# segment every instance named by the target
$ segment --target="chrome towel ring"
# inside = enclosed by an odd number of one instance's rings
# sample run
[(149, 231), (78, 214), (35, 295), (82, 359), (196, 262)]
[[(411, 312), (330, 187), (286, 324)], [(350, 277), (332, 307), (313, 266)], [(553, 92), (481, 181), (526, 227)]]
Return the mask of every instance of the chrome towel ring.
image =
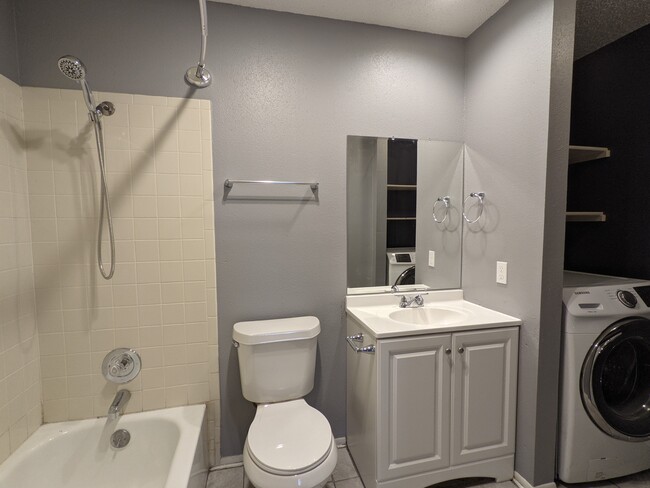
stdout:
[[(481, 217), (483, 213), (484, 208), (484, 204), (485, 192), (472, 192), (463, 200), (463, 208), (462, 213), (463, 217), (466, 222), (471, 224), (477, 222)], [(467, 216), (465, 211), (466, 201), (471, 198), (478, 198), (478, 204), (479, 208), (477, 217), (471, 221)]]
[[(450, 201), (450, 196), (445, 196), (443, 197), (438, 197), (436, 201), (434, 202), (433, 207), (433, 218), (435, 222), (439, 223), (443, 223), (447, 220), (449, 215)], [(444, 205), (444, 216), (440, 221), (436, 215), (436, 207), (440, 204)]]

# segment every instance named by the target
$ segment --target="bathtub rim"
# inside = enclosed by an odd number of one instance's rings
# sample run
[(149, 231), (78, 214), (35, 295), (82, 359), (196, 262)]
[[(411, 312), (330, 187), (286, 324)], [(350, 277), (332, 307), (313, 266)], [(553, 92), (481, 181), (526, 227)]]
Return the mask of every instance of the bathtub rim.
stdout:
[[(122, 416), (125, 421), (133, 422), (148, 419), (162, 419), (170, 421), (179, 428), (179, 438), (171, 462), (166, 483), (163, 488), (175, 488), (193, 485), (193, 478), (207, 476), (208, 468), (204, 451), (205, 429), (207, 424), (205, 404), (192, 405), (166, 408), (141, 412), (130, 413)], [(66, 421), (44, 424), (28, 437), (26, 441), (4, 461), (0, 465), (0, 471), (10, 473), (19, 463), (45, 444), (71, 432), (89, 427), (102, 426), (106, 423), (106, 416), (87, 419)]]

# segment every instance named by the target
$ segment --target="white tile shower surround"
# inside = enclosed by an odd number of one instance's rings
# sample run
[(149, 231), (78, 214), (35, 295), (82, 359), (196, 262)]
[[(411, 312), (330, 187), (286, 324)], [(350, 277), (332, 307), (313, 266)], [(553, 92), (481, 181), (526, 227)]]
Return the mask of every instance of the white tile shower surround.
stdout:
[[(143, 373), (126, 387), (133, 395), (126, 409), (130, 412), (207, 402), (210, 463), (218, 463), (219, 411), (212, 178), (210, 101), (110, 93), (95, 93), (97, 100), (111, 100), (117, 108), (114, 117), (104, 117), (107, 175), (116, 239), (116, 270), (112, 281), (105, 281), (98, 272), (95, 252), (99, 206), (99, 172), (94, 136), (80, 90), (22, 88), (25, 124), (26, 163), (30, 205), (37, 319), (40, 347), (44, 422), (80, 419), (103, 416), (118, 387), (105, 381), (99, 370), (104, 354), (115, 347), (134, 347), (142, 355)], [(104, 231), (104, 257), (111, 259)]]
[(42, 417), (39, 349), (35, 315), (34, 281), (31, 248), (26, 156), (23, 142), (24, 136), (24, 124), (21, 87), (0, 75), (0, 462), (4, 461), (24, 440), (40, 426)]
[[(321, 485), (327, 488), (364, 488), (355, 466), (346, 448), (342, 447), (339, 450), (339, 460), (331, 478)], [(233, 468), (221, 469), (213, 471), (209, 475), (206, 488), (254, 488), (246, 478), (242, 466)], [(558, 482), (558, 488), (646, 488), (650, 487), (650, 470), (637, 474), (609, 481), (590, 483), (583, 483), (575, 485), (569, 485)], [(510, 481), (497, 483), (484, 479), (471, 478), (445, 482), (432, 486), (438, 488), (517, 488), (516, 484)]]

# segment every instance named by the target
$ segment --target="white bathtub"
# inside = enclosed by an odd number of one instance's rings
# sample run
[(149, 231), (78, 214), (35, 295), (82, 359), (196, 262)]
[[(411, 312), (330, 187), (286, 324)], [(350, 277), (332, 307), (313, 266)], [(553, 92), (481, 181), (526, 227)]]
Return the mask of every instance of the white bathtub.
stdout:
[[(0, 466), (0, 488), (206, 488), (207, 470), (203, 429), (205, 405), (195, 405), (126, 415), (108, 425), (106, 418), (48, 424), (42, 426)], [(115, 428), (127, 429), (131, 435), (131, 441), (124, 449), (116, 450), (110, 446), (109, 439)]]

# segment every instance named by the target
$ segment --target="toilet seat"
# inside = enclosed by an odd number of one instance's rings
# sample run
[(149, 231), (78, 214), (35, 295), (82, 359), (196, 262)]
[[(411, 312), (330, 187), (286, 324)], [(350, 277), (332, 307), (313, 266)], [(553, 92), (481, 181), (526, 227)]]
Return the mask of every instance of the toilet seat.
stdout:
[(246, 448), (253, 462), (260, 468), (269, 473), (280, 475), (294, 475), (307, 472), (319, 465), (329, 456), (332, 450), (333, 440), (330, 425), (323, 414), (310, 406), (302, 399), (270, 404), (258, 404), (256, 414), (247, 436)]

